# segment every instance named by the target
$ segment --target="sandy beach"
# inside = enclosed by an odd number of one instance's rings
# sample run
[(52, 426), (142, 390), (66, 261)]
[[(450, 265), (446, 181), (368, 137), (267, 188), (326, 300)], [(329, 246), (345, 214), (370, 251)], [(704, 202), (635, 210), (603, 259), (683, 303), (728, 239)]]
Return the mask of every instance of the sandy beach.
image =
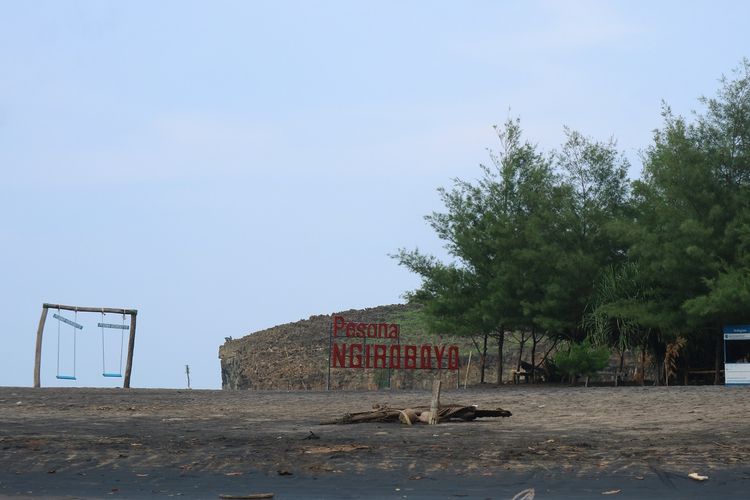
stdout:
[[(404, 407), (430, 404), (428, 391), (318, 392), (0, 388), (0, 495), (12, 498), (134, 498), (175, 496), (197, 498), (272, 493), (278, 498), (508, 498), (525, 489), (533, 488), (537, 498), (644, 498), (746, 498), (750, 489), (750, 388), (701, 387), (576, 387), (527, 385), (443, 391), (442, 402), (511, 410), (513, 417), (413, 426), (386, 423), (322, 426), (318, 422), (381, 404)], [(709, 477), (703, 483), (687, 478), (692, 471)]]

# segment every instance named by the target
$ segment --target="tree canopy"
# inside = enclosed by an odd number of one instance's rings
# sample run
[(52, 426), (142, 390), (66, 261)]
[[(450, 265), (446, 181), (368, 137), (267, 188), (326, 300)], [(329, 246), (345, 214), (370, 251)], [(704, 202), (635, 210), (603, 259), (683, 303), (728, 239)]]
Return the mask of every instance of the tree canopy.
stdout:
[(618, 349), (660, 349), (680, 335), (709, 336), (721, 333), (722, 325), (748, 321), (750, 301), (750, 62), (744, 59), (730, 78), (722, 78), (716, 97), (698, 99), (705, 109), (688, 120), (663, 105), (663, 123), (643, 152), (643, 170), (640, 179), (628, 179), (629, 163), (612, 139), (599, 141), (566, 127), (564, 144), (556, 151), (545, 152), (523, 137), (520, 119), (512, 118), (496, 128), (499, 149), (490, 153), (490, 163), (481, 167), (481, 176), (476, 182), (455, 179), (452, 187), (439, 189), (444, 208), (425, 217), (444, 243), (453, 260), (447, 263), (416, 250), (401, 249), (395, 256), (400, 264), (422, 277), (422, 286), (407, 296), (424, 305), (432, 331), (501, 336), (507, 330), (535, 331), (551, 337), (579, 341), (588, 335), (592, 341)]

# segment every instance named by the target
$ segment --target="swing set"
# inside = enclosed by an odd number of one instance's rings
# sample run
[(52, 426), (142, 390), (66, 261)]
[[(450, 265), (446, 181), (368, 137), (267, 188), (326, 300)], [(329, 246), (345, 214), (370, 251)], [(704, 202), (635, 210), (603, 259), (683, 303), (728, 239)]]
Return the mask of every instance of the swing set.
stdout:
[[(101, 321), (96, 325), (101, 329), (102, 349), (102, 377), (123, 377), (124, 332), (129, 331), (129, 338), (123, 388), (129, 388), (131, 375), (136, 325), (137, 310), (132, 309), (99, 308), (71, 306), (44, 303), (37, 332), (34, 374), (34, 388), (41, 387), (40, 381), (42, 338), (49, 308), (58, 311), (52, 315), (57, 321), (57, 369), (56, 378), (63, 380), (76, 380), (76, 338), (78, 331), (83, 329), (82, 325), (78, 323), (78, 312), (84, 312), (101, 313)], [(120, 343), (119, 368), (116, 372), (113, 368), (108, 369), (105, 353), (105, 342), (108, 336), (111, 343), (112, 330), (120, 331)], [(61, 341), (63, 337), (63, 324), (70, 326), (72, 337), (72, 370), (61, 370)], [(105, 322), (107, 313), (122, 315), (121, 324)], [(72, 320), (62, 315), (60, 311), (74, 311), (74, 319)], [(125, 316), (130, 316), (129, 324), (125, 323)]]

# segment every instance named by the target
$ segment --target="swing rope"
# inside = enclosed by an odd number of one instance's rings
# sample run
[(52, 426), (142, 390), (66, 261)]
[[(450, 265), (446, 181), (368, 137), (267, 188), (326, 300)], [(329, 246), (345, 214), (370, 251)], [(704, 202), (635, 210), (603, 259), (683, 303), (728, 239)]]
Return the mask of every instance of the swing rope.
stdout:
[[(77, 352), (76, 344), (77, 332), (75, 327), (72, 327), (73, 335), (73, 374), (74, 380), (76, 377), (76, 350)], [(74, 313), (74, 321), (77, 325), (77, 307)]]
[[(60, 377), (60, 351), (61, 325), (61, 321), (58, 316), (57, 323), (57, 359), (56, 376)], [(58, 315), (59, 317), (60, 310), (58, 307)]]
[[(125, 310), (123, 310), (122, 319), (122, 328), (115, 325), (105, 323), (105, 313), (102, 309), (102, 322), (100, 323), (102, 339), (102, 375), (105, 377), (122, 377), (123, 345), (124, 347), (124, 330), (129, 328), (125, 326)], [(119, 367), (119, 372), (115, 373), (106, 371), (106, 360), (105, 335), (104, 328), (111, 328), (120, 329), (121, 333), (121, 345)]]
[(104, 332), (105, 314), (103, 310), (102, 310), (101, 314), (102, 314), (101, 328), (102, 346), (102, 374), (106, 374), (105, 351), (105, 336)]
[(119, 373), (122, 374), (123, 351), (124, 349), (124, 342), (125, 320), (125, 310), (123, 310), (122, 319), (122, 324), (123, 328), (119, 331), (121, 331), (121, 343), (120, 358)]
[[(59, 314), (60, 310), (58, 307), (58, 314), (55, 315), (58, 322), (57, 335), (57, 357), (56, 378), (66, 380), (76, 380), (76, 352), (77, 348), (76, 341), (77, 335), (76, 328), (82, 328), (77, 322), (77, 307), (75, 310), (75, 314), (74, 321), (66, 320)], [(63, 320), (67, 323), (71, 324), (73, 335), (73, 360), (72, 375), (61, 375), (60, 370), (61, 335), (61, 324)]]

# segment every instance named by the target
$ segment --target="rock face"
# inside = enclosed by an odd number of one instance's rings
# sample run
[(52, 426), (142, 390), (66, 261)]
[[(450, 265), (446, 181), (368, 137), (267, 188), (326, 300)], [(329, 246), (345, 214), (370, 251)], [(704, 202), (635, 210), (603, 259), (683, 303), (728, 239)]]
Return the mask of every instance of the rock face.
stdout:
[[(326, 389), (328, 373), (329, 339), (332, 315), (317, 315), (308, 319), (277, 326), (236, 339), (229, 338), (219, 349), (221, 364), (223, 389), (312, 390)], [(343, 369), (336, 368), (331, 370), (330, 388), (335, 389), (430, 388), (434, 370)], [(437, 337), (428, 335), (420, 321), (419, 306), (398, 304), (359, 310), (349, 310), (333, 314), (345, 316), (346, 320), (367, 323), (400, 323), (402, 341), (451, 344), (458, 340), (450, 337)], [(458, 383), (458, 372), (443, 372), (443, 378), (445, 385)]]

